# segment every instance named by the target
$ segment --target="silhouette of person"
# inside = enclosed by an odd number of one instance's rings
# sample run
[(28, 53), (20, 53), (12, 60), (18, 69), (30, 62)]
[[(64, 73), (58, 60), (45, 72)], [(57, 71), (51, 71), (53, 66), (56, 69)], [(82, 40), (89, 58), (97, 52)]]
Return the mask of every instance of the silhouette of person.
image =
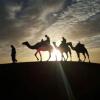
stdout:
[(81, 45), (81, 44), (80, 40), (77, 44), (77, 45)]
[(44, 42), (43, 38), (42, 40), (41, 38), (41, 42)]
[(45, 35), (46, 39), (46, 41), (45, 41), (47, 45), (50, 44), (50, 40), (49, 36)]
[(45, 42), (42, 38), (41, 40), (41, 45), (44, 46), (45, 44)]
[(80, 40), (78, 43), (79, 44), (81, 44)]
[(15, 63), (17, 62), (16, 57), (16, 50), (14, 46), (12, 44), (11, 47), (11, 54), (12, 62)]
[(66, 40), (63, 36), (62, 38), (62, 43), (65, 44), (66, 44)]

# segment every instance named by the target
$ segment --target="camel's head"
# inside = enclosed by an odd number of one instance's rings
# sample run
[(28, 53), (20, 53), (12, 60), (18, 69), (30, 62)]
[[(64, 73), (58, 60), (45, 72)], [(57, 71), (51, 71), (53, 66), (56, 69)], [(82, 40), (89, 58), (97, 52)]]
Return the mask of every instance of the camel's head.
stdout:
[(72, 42), (67, 42), (67, 45), (72, 45)]
[(54, 46), (56, 43), (57, 42), (53, 42)]
[(24, 42), (23, 41), (22, 45), (27, 45), (28, 43), (28, 41)]

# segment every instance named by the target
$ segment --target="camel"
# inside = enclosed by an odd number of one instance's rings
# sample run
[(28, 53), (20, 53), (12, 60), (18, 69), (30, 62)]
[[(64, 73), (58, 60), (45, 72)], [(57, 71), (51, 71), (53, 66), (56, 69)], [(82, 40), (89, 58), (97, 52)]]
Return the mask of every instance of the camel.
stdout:
[[(60, 51), (62, 57), (61, 58), (62, 62), (64, 58), (64, 62), (66, 60), (68, 59), (68, 51), (70, 55), (70, 60), (72, 60), (71, 54), (71, 50), (68, 46), (66, 42), (66, 44), (61, 43), (58, 47), (56, 44), (56, 42), (53, 42), (54, 47)], [(65, 59), (64, 55), (63, 54), (64, 52), (67, 56), (67, 59)]]
[(44, 45), (40, 42), (38, 42), (38, 43), (34, 45), (30, 45), (28, 41), (24, 42), (22, 44), (27, 46), (29, 49), (34, 49), (32, 50), (36, 49), (37, 50), (35, 54), (35, 56), (37, 59), (38, 61), (39, 59), (37, 56), (38, 52), (40, 56), (40, 61), (42, 61), (42, 58), (41, 51), (48, 51), (49, 53), (49, 57), (47, 61), (49, 61), (49, 60), (51, 57), (51, 52), (53, 51), (53, 47), (49, 44), (48, 45)]
[(71, 41), (70, 43), (69, 41), (68, 45), (73, 49), (71, 50), (75, 50), (78, 57), (79, 61), (81, 61), (80, 57), (80, 53), (82, 53), (84, 57), (83, 63), (84, 61), (85, 63), (86, 58), (86, 54), (90, 63), (90, 61), (89, 54), (87, 50), (84, 45), (85, 44), (80, 44), (78, 43), (74, 48)]

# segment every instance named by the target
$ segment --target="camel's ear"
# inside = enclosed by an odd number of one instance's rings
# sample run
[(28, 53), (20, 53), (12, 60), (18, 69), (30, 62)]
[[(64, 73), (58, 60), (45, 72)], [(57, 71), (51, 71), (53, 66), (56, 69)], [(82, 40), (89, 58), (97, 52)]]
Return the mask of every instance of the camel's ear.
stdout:
[(24, 43), (25, 42), (22, 42), (22, 46)]
[(24, 43), (26, 42), (22, 42), (22, 45), (26, 44)]

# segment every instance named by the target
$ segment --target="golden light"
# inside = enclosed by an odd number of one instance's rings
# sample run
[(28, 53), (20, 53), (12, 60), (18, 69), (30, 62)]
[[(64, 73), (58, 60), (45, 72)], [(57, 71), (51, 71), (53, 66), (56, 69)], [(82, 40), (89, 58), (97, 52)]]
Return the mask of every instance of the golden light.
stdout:
[(50, 61), (57, 61), (55, 60), (60, 61), (61, 61), (61, 55), (60, 51), (54, 48), (52, 53), (52, 57), (51, 57)]

